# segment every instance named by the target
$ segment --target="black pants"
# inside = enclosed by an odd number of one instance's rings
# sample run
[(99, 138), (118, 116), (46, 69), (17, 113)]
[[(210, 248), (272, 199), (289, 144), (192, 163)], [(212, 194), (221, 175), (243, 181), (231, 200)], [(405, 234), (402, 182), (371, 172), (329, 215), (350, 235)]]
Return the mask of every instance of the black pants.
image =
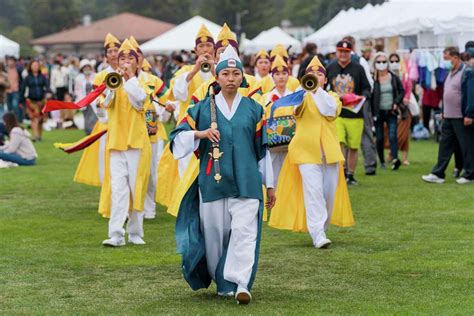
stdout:
[[(438, 159), (437, 163), (431, 172), (441, 178), (445, 178), (445, 172), (451, 158), (456, 150), (457, 144), (459, 144), (464, 160), (464, 169), (466, 169), (466, 162), (472, 165), (472, 161), (466, 161), (467, 155), (467, 147), (468, 137), (466, 137), (466, 129), (463, 123), (463, 119), (444, 119), (441, 129), (441, 135), (439, 144)], [(468, 169), (468, 174), (466, 175), (470, 176)]]
[(435, 115), (438, 111), (439, 113), (439, 109), (428, 106), (423, 105), (422, 107), (423, 115), (423, 124), (425, 128), (429, 131), (430, 130), (429, 126), (430, 118), (431, 120), (431, 115), (432, 111)]
[(471, 126), (466, 126), (464, 127), (465, 133), (465, 148), (466, 148), (464, 156), (464, 172), (462, 176), (465, 178), (470, 180), (474, 180), (474, 124), (469, 125)]

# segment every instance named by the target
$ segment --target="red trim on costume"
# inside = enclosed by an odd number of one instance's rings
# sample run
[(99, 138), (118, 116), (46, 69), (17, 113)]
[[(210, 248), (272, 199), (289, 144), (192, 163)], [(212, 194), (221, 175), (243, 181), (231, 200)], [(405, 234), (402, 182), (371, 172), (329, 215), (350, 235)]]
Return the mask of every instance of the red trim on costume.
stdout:
[(262, 129), (261, 129), (257, 131), (255, 135), (256, 139), (257, 138), (262, 136)]
[(163, 90), (166, 86), (163, 82), (161, 86), (155, 93), (155, 95), (156, 95), (158, 96)]
[(261, 93), (261, 87), (258, 88), (250, 93), (249, 93), (248, 97), (250, 98), (256, 93), (260, 91)]
[(191, 98), (191, 99), (196, 105), (199, 101), (199, 99), (193, 95)]
[(78, 102), (77, 103), (61, 101), (57, 100), (51, 100), (47, 101), (45, 106), (41, 112), (46, 113), (56, 110), (69, 109), (79, 109), (89, 105), (99, 97), (106, 88), (105, 82), (103, 83)]

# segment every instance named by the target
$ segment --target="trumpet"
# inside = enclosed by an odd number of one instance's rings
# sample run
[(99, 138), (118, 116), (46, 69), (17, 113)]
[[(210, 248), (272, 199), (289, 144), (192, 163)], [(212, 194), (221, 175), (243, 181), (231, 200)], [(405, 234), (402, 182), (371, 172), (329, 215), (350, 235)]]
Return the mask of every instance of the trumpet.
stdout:
[(318, 87), (318, 78), (314, 75), (310, 73), (308, 73), (301, 78), (300, 82), (303, 89), (307, 91), (315, 91)]
[(104, 80), (106, 85), (108, 89), (113, 90), (115, 90), (119, 88), (122, 84), (122, 76), (117, 72), (112, 72), (107, 74)]
[(211, 64), (208, 62), (203, 62), (202, 64), (201, 62), (200, 70), (205, 73), (209, 72), (210, 70), (211, 72)]

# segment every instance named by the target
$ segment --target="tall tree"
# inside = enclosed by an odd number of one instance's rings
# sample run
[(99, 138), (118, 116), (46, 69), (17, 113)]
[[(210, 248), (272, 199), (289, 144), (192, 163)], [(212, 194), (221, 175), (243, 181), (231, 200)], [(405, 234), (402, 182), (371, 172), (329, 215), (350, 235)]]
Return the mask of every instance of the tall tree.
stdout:
[(76, 7), (74, 2), (70, 1), (54, 0), (30, 0), (30, 6), (28, 11), (30, 24), (32, 28), (35, 37), (46, 35), (77, 25), (80, 21)]

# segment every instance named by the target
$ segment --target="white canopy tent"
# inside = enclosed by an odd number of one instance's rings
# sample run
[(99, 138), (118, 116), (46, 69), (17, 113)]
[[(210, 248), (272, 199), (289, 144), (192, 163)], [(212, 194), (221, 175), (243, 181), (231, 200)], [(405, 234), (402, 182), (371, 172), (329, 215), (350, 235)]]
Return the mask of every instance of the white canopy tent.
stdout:
[(0, 57), (11, 56), (18, 58), (20, 53), (20, 45), (17, 43), (13, 41), (2, 35), (0, 35)]
[(460, 39), (473, 38), (474, 32), (474, 3), (468, 0), (436, 1), (421, 1), (392, 0), (376, 6), (369, 4), (359, 10), (353, 8), (339, 12), (334, 18), (316, 32), (305, 38), (303, 42), (314, 42), (321, 46), (335, 45), (341, 38), (347, 35), (353, 35), (356, 39), (375, 38), (383, 38), (414, 35), (418, 35), (418, 46), (441, 46), (448, 41), (459, 43)]
[(268, 30), (263, 31), (257, 35), (254, 39), (245, 42), (245, 46), (244, 50), (246, 54), (252, 54), (257, 52), (261, 49), (270, 50), (277, 45), (281, 44), (286, 47), (291, 46), (290, 52), (301, 52), (302, 46), (301, 42), (294, 38), (284, 31), (279, 27), (274, 27)]
[(180, 50), (192, 50), (195, 45), (195, 37), (201, 26), (203, 24), (208, 28), (212, 35), (216, 38), (221, 29), (221, 26), (200, 16), (195, 16), (190, 19), (177, 26), (155, 38), (141, 45), (141, 49), (145, 54), (152, 53), (169, 53)]

